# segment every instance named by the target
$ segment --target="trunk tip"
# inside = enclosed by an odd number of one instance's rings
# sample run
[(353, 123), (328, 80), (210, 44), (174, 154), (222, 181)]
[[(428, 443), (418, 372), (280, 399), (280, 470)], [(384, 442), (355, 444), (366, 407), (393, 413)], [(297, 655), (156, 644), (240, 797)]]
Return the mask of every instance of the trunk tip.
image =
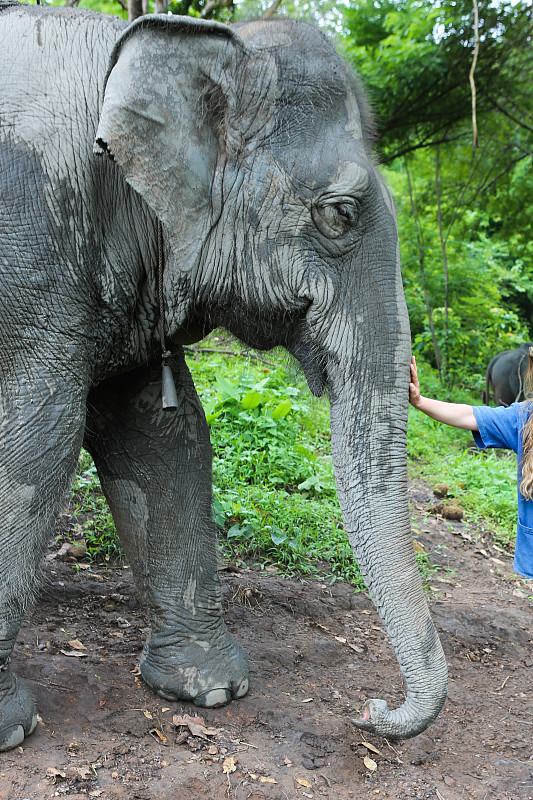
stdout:
[(420, 734), (434, 721), (443, 703), (439, 704), (439, 708), (432, 714), (411, 715), (406, 712), (405, 706), (393, 711), (389, 710), (387, 701), (380, 699), (373, 698), (366, 701), (362, 708), (360, 717), (351, 721), (358, 729), (373, 733), (388, 739), (406, 739), (414, 737)]

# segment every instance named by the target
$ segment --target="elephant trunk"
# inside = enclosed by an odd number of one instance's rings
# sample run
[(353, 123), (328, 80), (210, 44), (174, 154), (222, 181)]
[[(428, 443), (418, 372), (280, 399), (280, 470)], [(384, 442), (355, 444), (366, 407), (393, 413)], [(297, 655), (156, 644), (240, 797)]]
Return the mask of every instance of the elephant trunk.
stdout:
[[(407, 683), (407, 696), (401, 708), (390, 710), (385, 700), (371, 699), (366, 701), (359, 719), (353, 721), (357, 727), (390, 738), (409, 738), (422, 732), (437, 716), (445, 701), (447, 690), (447, 669), (444, 654), (424, 596), (411, 536), (407, 495), (406, 431), (408, 400), (408, 372), (409, 354), (407, 346), (399, 365), (379, 358), (348, 368), (328, 366), (328, 381), (331, 403), (332, 452), (338, 493), (345, 527), (357, 561), (373, 601), (386, 627)], [(361, 370), (375, 372), (375, 377), (365, 375), (363, 380), (354, 380)]]

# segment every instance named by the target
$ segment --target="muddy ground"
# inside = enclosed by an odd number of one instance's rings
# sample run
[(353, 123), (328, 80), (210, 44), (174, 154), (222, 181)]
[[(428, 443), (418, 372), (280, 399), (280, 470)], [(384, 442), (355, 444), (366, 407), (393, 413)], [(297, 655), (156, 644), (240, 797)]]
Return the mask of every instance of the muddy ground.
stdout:
[(37, 698), (41, 721), (24, 746), (0, 756), (0, 800), (42, 800), (53, 797), (113, 800), (291, 800), (298, 798), (381, 798), (439, 800), (523, 800), (533, 797), (533, 606), (526, 593), (533, 594), (512, 572), (511, 559), (492, 547), (488, 534), (426, 512), (433, 493), (419, 483), (409, 488), (418, 541), (441, 570), (432, 577), (432, 612), (449, 662), (450, 696), (438, 720), (422, 735), (400, 744), (360, 734), (350, 722), (367, 697), (385, 697), (395, 706), (402, 702), (404, 683), (382, 625), (368, 598), (340, 582), (287, 580), (272, 572), (222, 570), (227, 624), (250, 656), (252, 689), (247, 697), (224, 708), (201, 711), (186, 703), (171, 703), (154, 696), (138, 676), (138, 662), (147, 622), (127, 569), (76, 569), (49, 553), (44, 595), (22, 630), (14, 659), (15, 669), (27, 680)]

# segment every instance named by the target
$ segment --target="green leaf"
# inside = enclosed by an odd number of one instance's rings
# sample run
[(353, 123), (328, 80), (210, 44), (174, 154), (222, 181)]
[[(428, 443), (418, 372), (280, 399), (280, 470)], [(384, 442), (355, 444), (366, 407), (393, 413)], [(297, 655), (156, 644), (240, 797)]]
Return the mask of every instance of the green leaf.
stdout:
[(241, 400), (241, 405), (243, 409), (251, 410), (257, 408), (261, 403), (262, 398), (260, 393), (256, 391), (250, 391), (243, 396)]
[(320, 487), (320, 481), (317, 476), (313, 475), (298, 485), (298, 491), (304, 491), (309, 490), (314, 488), (316, 489)]
[(271, 413), (272, 419), (277, 420), (284, 418), (290, 411), (292, 407), (292, 403), (289, 399), (285, 399), (281, 401)]
[(282, 530), (275, 526), (270, 526), (270, 537), (273, 543), (277, 546), (285, 542), (287, 538), (286, 534)]
[(213, 501), (213, 518), (216, 525), (220, 527), (223, 527), (226, 517), (225, 511), (223, 505), (216, 497)]
[(295, 452), (306, 457), (309, 461), (316, 461), (317, 457), (314, 451), (310, 448), (304, 445), (300, 444), (295, 444)]
[(229, 398), (237, 399), (239, 394), (238, 390), (230, 381), (219, 375), (218, 375), (215, 383), (215, 387), (224, 399)]
[(239, 524), (235, 524), (230, 528), (226, 534), (227, 538), (244, 537), (242, 538), (250, 539), (253, 535), (253, 529), (251, 525), (247, 524), (241, 527)]

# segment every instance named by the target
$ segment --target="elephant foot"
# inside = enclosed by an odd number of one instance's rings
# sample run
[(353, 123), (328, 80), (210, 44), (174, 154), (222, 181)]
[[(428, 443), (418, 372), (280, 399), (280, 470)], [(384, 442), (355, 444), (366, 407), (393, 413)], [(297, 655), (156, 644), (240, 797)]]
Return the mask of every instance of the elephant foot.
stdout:
[(37, 724), (38, 718), (35, 702), (31, 693), (24, 682), (9, 669), (6, 665), (0, 672), (0, 752), (9, 750), (18, 746), (33, 732)]
[(168, 700), (184, 700), (191, 701), (197, 706), (210, 708), (222, 706), (234, 699), (242, 697), (249, 691), (249, 671), (248, 660), (242, 649), (226, 631), (216, 642), (201, 640), (169, 643), (170, 635), (166, 633), (156, 635), (145, 645), (140, 663), (141, 674), (144, 680), (157, 694)]

